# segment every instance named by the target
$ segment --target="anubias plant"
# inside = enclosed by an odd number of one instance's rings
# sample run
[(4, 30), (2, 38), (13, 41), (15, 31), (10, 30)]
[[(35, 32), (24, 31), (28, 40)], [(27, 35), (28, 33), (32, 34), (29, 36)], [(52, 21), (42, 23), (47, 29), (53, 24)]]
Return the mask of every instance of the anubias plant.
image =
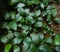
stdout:
[(4, 34), (1, 38), (1, 40), (5, 45), (4, 52), (9, 52), (11, 50), (14, 52), (56, 52), (54, 51), (60, 52), (60, 45), (59, 47), (60, 43), (60, 34), (56, 33), (50, 26), (53, 22), (56, 22), (58, 25), (60, 22), (60, 18), (57, 18), (55, 17), (57, 13), (55, 6), (49, 4), (53, 1), (51, 0), (10, 0), (10, 2), (7, 2), (15, 9), (13, 11), (7, 12), (4, 14), (4, 17), (5, 21), (2, 27), (2, 28), (7, 30), (5, 34), (5, 36)]

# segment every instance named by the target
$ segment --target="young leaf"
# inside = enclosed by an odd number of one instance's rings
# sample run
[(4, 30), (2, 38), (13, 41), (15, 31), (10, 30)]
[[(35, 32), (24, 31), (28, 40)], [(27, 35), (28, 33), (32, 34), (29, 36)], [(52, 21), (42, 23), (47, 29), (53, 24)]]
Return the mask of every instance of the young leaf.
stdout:
[(7, 44), (5, 47), (4, 52), (9, 52), (10, 48), (11, 50), (12, 45), (11, 44)]

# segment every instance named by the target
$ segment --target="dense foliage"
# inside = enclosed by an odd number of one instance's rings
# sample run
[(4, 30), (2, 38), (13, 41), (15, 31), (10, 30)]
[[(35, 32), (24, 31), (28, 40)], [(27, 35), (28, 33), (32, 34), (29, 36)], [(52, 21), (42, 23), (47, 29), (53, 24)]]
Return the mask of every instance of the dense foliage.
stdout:
[(60, 34), (54, 31), (55, 30), (51, 28), (51, 24), (54, 22), (55, 23), (60, 24), (60, 18), (57, 18), (56, 16), (57, 14), (56, 7), (51, 4), (52, 2), (52, 0), (10, 0), (10, 2), (8, 2), (11, 7), (13, 7), (14, 10), (7, 12), (4, 14), (4, 18), (5, 20), (3, 24), (2, 29), (6, 29), (6, 31), (4, 33), (6, 34), (4, 35), (0, 38), (1, 42), (5, 44), (4, 51), (5, 52), (9, 52), (11, 50), (14, 52), (56, 52), (54, 51), (59, 52), (60, 52), (60, 45), (59, 47), (60, 43)]

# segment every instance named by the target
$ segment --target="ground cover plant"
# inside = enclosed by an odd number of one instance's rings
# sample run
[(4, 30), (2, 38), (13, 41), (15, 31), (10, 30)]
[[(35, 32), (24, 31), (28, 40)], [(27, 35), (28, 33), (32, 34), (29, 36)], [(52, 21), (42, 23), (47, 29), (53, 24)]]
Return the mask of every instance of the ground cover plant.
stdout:
[(4, 46), (3, 51), (4, 52), (60, 52), (60, 33), (58, 33), (55, 31), (54, 30), (51, 26), (51, 24), (56, 23), (54, 24), (59, 25), (60, 23), (60, 18), (55, 16), (57, 15), (57, 12), (56, 8), (53, 4), (53, 2), (57, 2), (56, 3), (60, 2), (60, 0), (54, 0), (56, 1), (50, 0), (11, 0), (7, 3), (11, 6), (11, 11), (10, 9), (7, 13), (6, 11), (3, 16), (4, 16), (4, 21), (2, 25), (3, 25), (2, 28), (3, 29), (5, 30), (3, 34), (4, 34), (4, 35), (0, 37), (0, 39)]

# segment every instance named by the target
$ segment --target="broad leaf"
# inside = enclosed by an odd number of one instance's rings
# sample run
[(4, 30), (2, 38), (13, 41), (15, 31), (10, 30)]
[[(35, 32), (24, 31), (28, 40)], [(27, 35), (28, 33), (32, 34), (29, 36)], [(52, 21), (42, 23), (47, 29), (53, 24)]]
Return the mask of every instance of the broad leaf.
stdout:
[(39, 10), (38, 9), (35, 13), (35, 15), (37, 18), (40, 14), (41, 16), (41, 11)]
[(23, 42), (23, 50), (24, 52), (29, 48), (30, 44), (26, 42)]
[(1, 42), (6, 43), (8, 42), (8, 38), (6, 36), (2, 36), (4, 37), (1, 37)]
[(20, 52), (20, 47), (16, 45), (14, 45), (13, 52)]
[(18, 3), (17, 7), (19, 8), (20, 7), (24, 7), (26, 5), (23, 3)]
[(8, 39), (12, 39), (14, 36), (12, 32), (10, 31), (8, 31), (7, 37)]
[(21, 38), (14, 38), (12, 41), (13, 44), (20, 44), (22, 40)]
[(14, 21), (13, 21), (9, 23), (8, 26), (9, 27), (14, 30), (17, 30), (17, 23)]
[(42, 50), (44, 52), (54, 52), (52, 50), (48, 45), (44, 44), (45, 45), (40, 45), (39, 48), (39, 50)]
[(39, 35), (34, 33), (30, 34), (30, 36), (33, 42), (37, 44), (40, 42)]
[(42, 27), (43, 23), (41, 22), (36, 22), (35, 25), (35, 27)]

